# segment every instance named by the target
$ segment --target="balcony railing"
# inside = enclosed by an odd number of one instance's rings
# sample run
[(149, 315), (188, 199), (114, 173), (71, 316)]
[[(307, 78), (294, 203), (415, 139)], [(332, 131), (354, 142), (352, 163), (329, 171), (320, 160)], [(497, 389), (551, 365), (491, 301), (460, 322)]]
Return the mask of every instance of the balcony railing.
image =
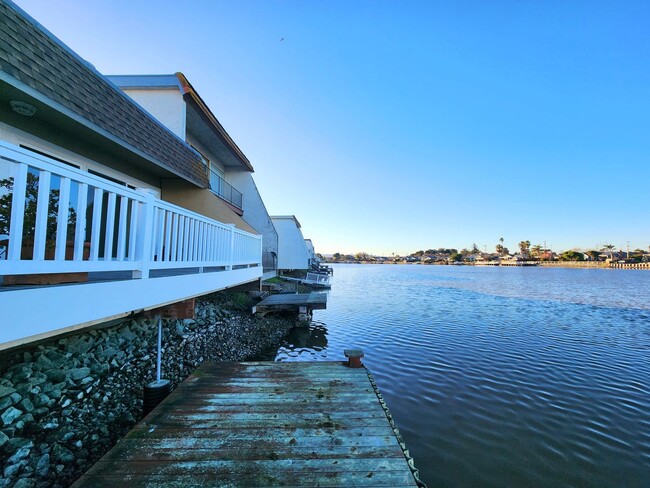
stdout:
[(243, 197), (241, 192), (240, 192), (227, 182), (219, 175), (210, 169), (210, 182), (211, 190), (216, 194), (239, 209), (243, 209)]
[(233, 224), (224, 224), (156, 198), (148, 192), (136, 191), (4, 142), (0, 142), (0, 275), (117, 271), (132, 271), (134, 278), (148, 278), (151, 270), (182, 268), (220, 268), (228, 270), (238, 266), (262, 265), (261, 237), (235, 228)]

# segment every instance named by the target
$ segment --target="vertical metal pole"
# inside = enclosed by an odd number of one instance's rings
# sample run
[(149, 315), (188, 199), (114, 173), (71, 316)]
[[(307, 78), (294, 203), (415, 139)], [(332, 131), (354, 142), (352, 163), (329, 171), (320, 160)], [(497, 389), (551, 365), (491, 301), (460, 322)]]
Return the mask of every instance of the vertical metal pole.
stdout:
[(158, 334), (157, 357), (157, 365), (156, 378), (157, 382), (161, 382), (161, 358), (162, 336), (162, 320), (160, 315), (157, 315), (156, 318), (158, 322)]

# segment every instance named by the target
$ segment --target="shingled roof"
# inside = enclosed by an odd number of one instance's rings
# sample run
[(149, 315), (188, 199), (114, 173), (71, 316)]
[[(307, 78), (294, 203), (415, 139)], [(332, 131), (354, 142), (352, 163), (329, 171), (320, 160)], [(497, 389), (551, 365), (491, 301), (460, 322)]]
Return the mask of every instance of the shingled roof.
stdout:
[(210, 186), (206, 172), (199, 155), (184, 142), (158, 122), (71, 50), (10, 2), (0, 0), (0, 69), (10, 76), (21, 82), (144, 154), (154, 163), (202, 187)]

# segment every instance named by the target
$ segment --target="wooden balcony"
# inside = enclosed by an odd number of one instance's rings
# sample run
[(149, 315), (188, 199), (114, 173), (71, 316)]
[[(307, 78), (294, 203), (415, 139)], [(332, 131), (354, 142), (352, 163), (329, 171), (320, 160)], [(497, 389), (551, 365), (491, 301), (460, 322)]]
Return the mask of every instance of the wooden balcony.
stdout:
[[(0, 349), (30, 340), (105, 321), (259, 279), (262, 275), (262, 238), (156, 198), (150, 192), (134, 190), (4, 142), (0, 142), (0, 272), (4, 286), (0, 287), (0, 301), (5, 327), (0, 329)], [(83, 283), (25, 287), (33, 276), (43, 277), (57, 275), (60, 281), (88, 280)], [(5, 286), (9, 283), (24, 283), (20, 286)]]

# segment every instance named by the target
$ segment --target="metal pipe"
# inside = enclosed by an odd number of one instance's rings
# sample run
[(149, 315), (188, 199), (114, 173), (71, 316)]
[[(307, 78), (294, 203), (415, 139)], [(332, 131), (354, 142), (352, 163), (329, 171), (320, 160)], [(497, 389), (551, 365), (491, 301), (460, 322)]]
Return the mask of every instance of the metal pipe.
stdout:
[(162, 337), (162, 320), (160, 315), (157, 315), (156, 318), (158, 322), (158, 333), (157, 356), (156, 380), (160, 383), (161, 377), (161, 359)]

